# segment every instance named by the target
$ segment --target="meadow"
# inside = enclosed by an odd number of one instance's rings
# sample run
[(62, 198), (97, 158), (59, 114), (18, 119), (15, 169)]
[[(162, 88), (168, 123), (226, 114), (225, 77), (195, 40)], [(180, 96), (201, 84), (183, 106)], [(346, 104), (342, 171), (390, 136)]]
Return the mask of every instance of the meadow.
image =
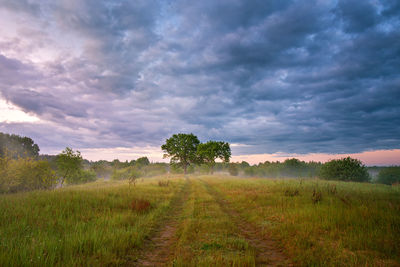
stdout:
[(400, 266), (400, 187), (365, 183), (323, 181), (316, 179), (288, 179), (242, 178), (222, 175), (200, 176), (165, 175), (152, 178), (140, 179), (134, 187), (126, 181), (98, 181), (82, 185), (76, 185), (50, 191), (38, 191), (0, 195), (0, 266), (222, 266)]

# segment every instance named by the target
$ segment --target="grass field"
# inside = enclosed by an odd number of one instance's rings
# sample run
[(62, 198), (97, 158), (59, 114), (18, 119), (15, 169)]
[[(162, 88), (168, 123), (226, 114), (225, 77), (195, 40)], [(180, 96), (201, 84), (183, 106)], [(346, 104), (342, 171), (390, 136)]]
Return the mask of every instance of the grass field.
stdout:
[(166, 176), (146, 179), (131, 187), (127, 182), (99, 182), (49, 191), (40, 191), (0, 196), (0, 266), (96, 266), (100, 265), (145, 266), (257, 266), (400, 266), (400, 188), (382, 185), (323, 181), (319, 180), (238, 178), (225, 176)]

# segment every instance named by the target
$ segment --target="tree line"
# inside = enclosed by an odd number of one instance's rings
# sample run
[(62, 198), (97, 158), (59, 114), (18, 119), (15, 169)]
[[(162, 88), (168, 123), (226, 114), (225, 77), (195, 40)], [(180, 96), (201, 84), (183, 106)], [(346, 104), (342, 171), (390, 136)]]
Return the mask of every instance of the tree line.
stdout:
[(93, 162), (83, 159), (80, 152), (68, 147), (57, 155), (39, 155), (39, 146), (29, 137), (0, 133), (0, 193), (4, 193), (54, 188), (58, 185), (83, 183), (93, 181), (99, 178), (113, 179), (117, 180), (124, 179), (134, 180), (140, 177), (145, 177), (169, 173), (193, 173), (204, 174), (216, 171), (234, 175), (265, 177), (318, 177), (322, 179), (364, 182), (372, 181), (368, 171), (372, 169), (377, 172), (375, 182), (387, 184), (395, 184), (400, 182), (400, 166), (373, 168), (368, 168), (360, 161), (349, 157), (330, 161), (323, 164), (319, 162), (305, 162), (294, 158), (288, 159), (283, 162), (265, 162), (253, 165), (246, 162), (236, 163), (230, 163), (231, 151), (229, 143), (221, 141), (208, 141), (202, 144), (195, 135), (181, 133), (172, 135), (161, 147), (165, 158), (170, 158), (170, 164), (164, 163), (151, 163), (147, 157), (141, 157), (135, 160), (122, 162), (117, 159), (110, 161), (101, 160)]
[(0, 131), (0, 157), (8, 156), (13, 158), (24, 157), (37, 157), (40, 151), (39, 147), (31, 138), (27, 137), (23, 137), (18, 135), (13, 134), (1, 133)]

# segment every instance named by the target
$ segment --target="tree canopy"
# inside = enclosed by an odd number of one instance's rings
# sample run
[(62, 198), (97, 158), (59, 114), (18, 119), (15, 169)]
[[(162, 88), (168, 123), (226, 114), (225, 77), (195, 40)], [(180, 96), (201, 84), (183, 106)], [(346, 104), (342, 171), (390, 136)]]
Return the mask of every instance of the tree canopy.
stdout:
[(161, 148), (165, 154), (164, 153), (164, 158), (169, 157), (171, 158), (171, 163), (180, 166), (184, 169), (184, 173), (187, 174), (187, 167), (191, 164), (199, 162), (199, 159), (197, 153), (197, 148), (200, 143), (199, 139), (194, 135), (192, 133), (188, 134), (178, 133), (180, 134), (175, 134), (171, 137), (166, 140), (165, 144), (162, 145)]
[(385, 184), (392, 185), (390, 184), (400, 183), (400, 167), (398, 166), (394, 166), (392, 167), (388, 167), (383, 169), (379, 172), (377, 182)]
[(146, 166), (150, 164), (150, 162), (148, 158), (146, 157), (141, 157), (137, 159), (135, 163), (138, 165), (142, 166)]
[(371, 180), (367, 170), (360, 160), (354, 159), (350, 157), (340, 159), (332, 160), (326, 163), (321, 167), (320, 176), (322, 179), (333, 180), (349, 181), (364, 182)]
[(198, 158), (199, 156), (200, 161), (206, 163), (210, 168), (211, 173), (213, 173), (213, 169), (215, 164), (215, 160), (219, 158), (220, 159), (224, 162), (229, 162), (229, 160), (231, 156), (231, 150), (229, 144), (229, 143), (218, 141), (207, 141), (209, 142), (199, 144), (197, 148)]
[(34, 143), (32, 139), (28, 137), (23, 137), (18, 135), (12, 134), (0, 133), (0, 156), (2, 157), (7, 154), (15, 158), (18, 157), (35, 157), (39, 155), (40, 150), (38, 145)]
[(71, 148), (67, 147), (67, 148), (57, 155), (57, 159), (56, 159), (58, 171), (61, 176), (61, 185), (63, 184), (65, 180), (73, 179), (73, 177), (77, 176), (82, 169), (82, 164), (83, 160), (81, 155), (79, 151), (74, 152)]

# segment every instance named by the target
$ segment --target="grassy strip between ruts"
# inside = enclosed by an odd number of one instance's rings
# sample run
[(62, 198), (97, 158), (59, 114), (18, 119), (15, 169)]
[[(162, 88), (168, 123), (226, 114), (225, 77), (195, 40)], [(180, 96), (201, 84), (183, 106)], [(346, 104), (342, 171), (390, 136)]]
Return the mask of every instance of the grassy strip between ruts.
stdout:
[[(157, 185), (157, 179), (147, 179), (135, 186), (129, 186), (127, 182), (98, 182), (51, 191), (38, 191), (27, 193), (0, 196), (0, 266), (41, 266), (116, 265), (124, 264), (128, 260), (126, 255), (132, 255), (132, 251), (141, 247), (144, 238), (148, 237), (168, 210), (172, 198), (179, 193), (185, 181), (180, 178), (173, 178), (168, 187), (161, 187)], [(150, 201), (151, 208), (142, 212), (132, 211), (132, 201), (136, 199), (145, 199)]]
[[(189, 197), (191, 190), (191, 179), (185, 179), (185, 183), (180, 194), (176, 194), (171, 201), (170, 209), (164, 217), (149, 239), (145, 242), (141, 249), (137, 254), (137, 257), (132, 258), (132, 260), (125, 265), (130, 266), (160, 266), (166, 264), (173, 258), (177, 239), (176, 232), (181, 221), (183, 207)], [(161, 186), (165, 186), (166, 183), (160, 181)]]
[(246, 240), (239, 235), (237, 227), (228, 214), (224, 213), (216, 201), (208, 192), (202, 183), (198, 180), (194, 178), (192, 181), (192, 191), (184, 208), (182, 222), (177, 232), (178, 238), (175, 253), (175, 257), (169, 265), (178, 266), (255, 266), (255, 258), (254, 251), (249, 245)]
[(230, 203), (225, 200), (221, 194), (203, 180), (201, 180), (205, 185), (209, 193), (212, 195), (223, 211), (229, 215), (238, 228), (240, 233), (252, 247), (255, 251), (255, 266), (293, 266), (290, 259), (284, 254), (282, 250), (278, 245), (278, 243), (274, 240), (270, 236), (263, 232), (263, 229), (256, 225), (244, 219), (236, 210), (231, 207)]
[[(249, 221), (258, 225), (278, 239), (291, 257), (295, 264), (302, 266), (400, 266), (400, 192), (399, 187), (359, 183), (331, 182), (316, 180), (298, 180), (293, 179), (283, 180), (263, 179), (219, 178), (212, 176), (203, 178), (225, 197), (237, 211)], [(320, 200), (313, 201), (313, 195), (322, 195)]]

